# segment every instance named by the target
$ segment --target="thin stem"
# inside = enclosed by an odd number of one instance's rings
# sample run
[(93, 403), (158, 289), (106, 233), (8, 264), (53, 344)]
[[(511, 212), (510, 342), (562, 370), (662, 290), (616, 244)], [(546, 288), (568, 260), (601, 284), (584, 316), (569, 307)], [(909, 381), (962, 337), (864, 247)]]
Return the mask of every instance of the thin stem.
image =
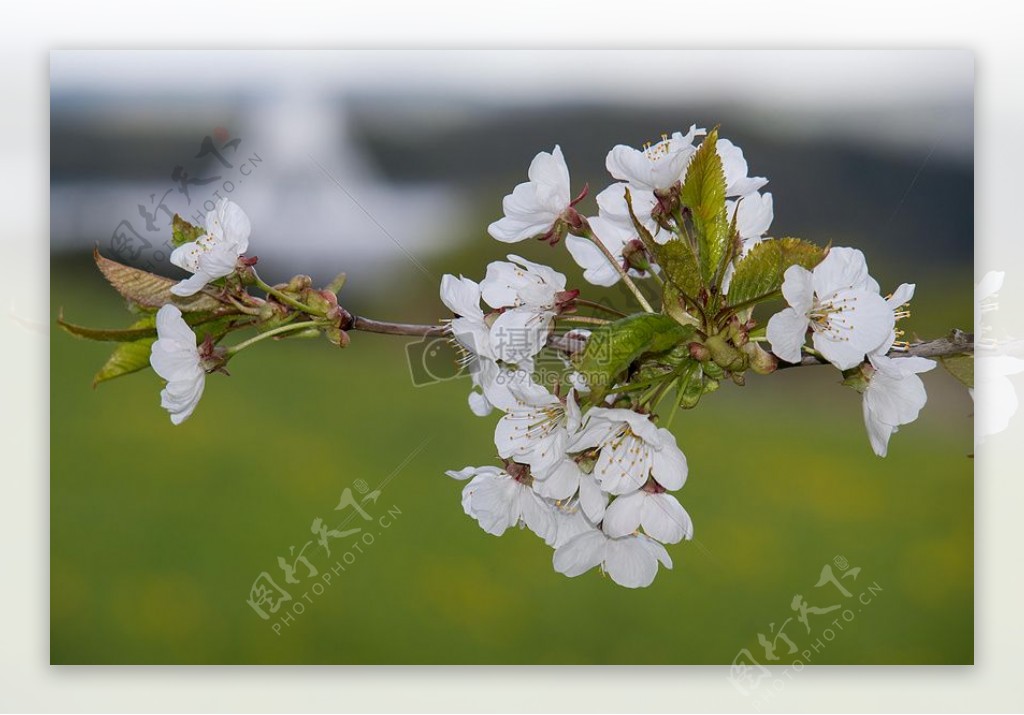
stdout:
[(557, 316), (556, 321), (560, 321), (580, 324), (601, 325), (605, 325), (612, 321), (607, 320), (590, 316), (568, 315)]
[(263, 281), (255, 272), (253, 268), (253, 274), (257, 287), (266, 293), (273, 296), (283, 303), (308, 314), (322, 316), (326, 315), (323, 312), (292, 298), (286, 294)]
[(433, 325), (394, 323), (374, 320), (354, 315), (351, 324), (345, 327), (346, 330), (357, 330), (381, 334), (415, 336), (440, 336), (448, 332), (445, 325)]
[(599, 310), (602, 310), (612, 315), (619, 317), (627, 317), (627, 314), (605, 305), (597, 302), (579, 298), (576, 298), (574, 302), (578, 305), (584, 306)]
[(259, 334), (250, 339), (231, 347), (227, 348), (227, 355), (230, 357), (250, 346), (263, 340), (288, 332), (311, 327), (315, 327), (319, 325), (319, 321), (302, 321), (304, 322), (295, 323), (278, 327)]
[(675, 380), (672, 385), (676, 388), (673, 401), (673, 407), (666, 422), (665, 427), (666, 429), (670, 429), (681, 404), (682, 395), (681, 394), (682, 389), (680, 380)]
[(618, 272), (625, 285), (630, 289), (645, 312), (651, 313), (655, 312), (649, 303), (629, 276), (627, 271), (603, 243), (597, 237), (587, 224), (581, 229), (582, 235), (596, 245)]

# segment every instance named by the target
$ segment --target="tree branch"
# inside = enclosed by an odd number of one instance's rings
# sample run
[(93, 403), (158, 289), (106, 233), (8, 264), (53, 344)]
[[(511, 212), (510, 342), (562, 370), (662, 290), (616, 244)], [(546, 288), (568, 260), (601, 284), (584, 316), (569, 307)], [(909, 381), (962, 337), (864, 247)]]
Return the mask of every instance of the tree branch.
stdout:
[(382, 334), (416, 336), (440, 336), (444, 334), (447, 326), (441, 325), (432, 325), (397, 323), (373, 320), (359, 316), (353, 316), (349, 325), (345, 326), (345, 330), (358, 330)]
[[(917, 342), (902, 350), (893, 349), (886, 355), (891, 358), (915, 357), (938, 358), (974, 352), (974, 335), (955, 328), (948, 337)], [(419, 336), (443, 336), (448, 328), (443, 325), (434, 325), (395, 323), (374, 320), (354, 315), (351, 322), (345, 329), (394, 335)], [(551, 334), (548, 339), (547, 346), (565, 353), (572, 354), (578, 352), (585, 344), (585, 338), (577, 336)], [(830, 364), (828, 362), (808, 354), (800, 363), (779, 362), (778, 369)]]
[[(927, 341), (920, 341), (903, 350), (894, 349), (889, 351), (887, 357), (893, 358), (912, 357), (939, 358), (974, 352), (974, 335), (955, 328), (948, 337)], [(798, 363), (787, 363), (779, 361), (778, 369), (828, 364), (828, 362), (808, 354)]]

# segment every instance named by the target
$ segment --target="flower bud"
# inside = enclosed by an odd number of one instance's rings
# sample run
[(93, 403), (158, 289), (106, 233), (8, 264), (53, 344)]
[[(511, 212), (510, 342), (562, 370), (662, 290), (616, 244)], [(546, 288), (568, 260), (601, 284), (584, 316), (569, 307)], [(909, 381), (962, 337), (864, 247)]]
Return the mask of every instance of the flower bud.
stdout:
[(705, 345), (699, 342), (691, 342), (689, 345), (689, 352), (691, 357), (696, 360), (703, 363), (711, 359), (711, 352)]
[(294, 293), (299, 293), (308, 288), (312, 285), (312, 279), (307, 275), (300, 274), (293, 277), (283, 289), (285, 292)]
[(638, 239), (634, 238), (627, 242), (622, 251), (623, 258), (627, 268), (631, 268), (635, 270), (645, 272), (651, 270), (650, 262), (648, 258), (646, 250), (642, 242)]
[(869, 363), (865, 362), (858, 366), (843, 372), (844, 379), (842, 384), (853, 388), (858, 392), (863, 394), (867, 388), (871, 378), (875, 371)]
[(714, 363), (726, 370), (733, 372), (741, 372), (747, 368), (747, 357), (729, 343), (720, 335), (712, 335), (705, 340), (705, 347), (709, 350)]
[(325, 334), (328, 340), (335, 345), (341, 348), (347, 347), (350, 341), (350, 338), (347, 332), (337, 327), (332, 326), (325, 329)]
[(749, 360), (749, 366), (756, 374), (769, 374), (777, 369), (778, 363), (777, 358), (772, 354), (766, 351), (757, 343), (752, 342), (748, 342), (740, 346), (740, 350)]

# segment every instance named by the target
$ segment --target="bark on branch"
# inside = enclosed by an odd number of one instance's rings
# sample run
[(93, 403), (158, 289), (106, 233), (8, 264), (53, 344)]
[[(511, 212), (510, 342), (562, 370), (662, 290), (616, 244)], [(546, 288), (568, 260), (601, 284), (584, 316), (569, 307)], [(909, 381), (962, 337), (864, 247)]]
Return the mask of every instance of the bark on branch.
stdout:
[[(887, 356), (891, 358), (911, 357), (938, 358), (970, 353), (974, 353), (974, 335), (955, 328), (948, 337), (914, 343), (906, 349), (896, 349), (890, 350)], [(808, 355), (800, 363), (791, 363), (779, 362), (779, 369), (807, 366), (829, 364), (816, 356)]]
[[(914, 343), (906, 349), (895, 349), (888, 352), (888, 357), (897, 358), (914, 356), (929, 358), (939, 358), (974, 352), (974, 335), (955, 328), (947, 337)], [(345, 329), (394, 335), (403, 335), (420, 337), (445, 335), (447, 328), (443, 325), (435, 325), (396, 323), (374, 320), (354, 315), (351, 322)], [(577, 352), (583, 347), (585, 339), (569, 335), (551, 335), (548, 340), (548, 347), (570, 354)], [(779, 369), (827, 364), (828, 362), (809, 354), (799, 363), (779, 362)]]

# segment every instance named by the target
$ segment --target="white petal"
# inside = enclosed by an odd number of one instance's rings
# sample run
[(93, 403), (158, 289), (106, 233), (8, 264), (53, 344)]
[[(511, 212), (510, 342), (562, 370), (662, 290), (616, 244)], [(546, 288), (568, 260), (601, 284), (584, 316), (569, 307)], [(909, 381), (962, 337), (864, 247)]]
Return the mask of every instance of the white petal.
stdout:
[(789, 305), (801, 314), (806, 314), (812, 306), (814, 290), (812, 273), (799, 265), (792, 265), (785, 271), (783, 284), (781, 290), (784, 297)]
[(450, 274), (445, 274), (442, 278), (440, 292), (441, 301), (455, 314), (461, 316), (482, 319), (483, 313), (479, 305), (480, 295), (480, 288), (478, 284), (470, 279), (463, 277), (456, 277)]
[(223, 197), (217, 206), (218, 219), (221, 224), (224, 239), (235, 247), (236, 256), (245, 253), (248, 249), (251, 226), (250, 220), (244, 211), (235, 203)]
[(594, 475), (581, 474), (579, 481), (579, 495), (580, 507), (588, 518), (595, 524), (601, 522), (605, 514), (609, 499), (609, 495), (602, 490)]
[(565, 244), (574, 261), (584, 270), (583, 278), (593, 285), (608, 287), (614, 285), (621, 279), (621, 275), (597, 246), (589, 239), (577, 236), (570, 235), (565, 238)]
[(493, 408), (484, 395), (475, 391), (471, 391), (468, 398), (468, 402), (471, 410), (476, 416), (483, 417), (489, 415)]
[(604, 516), (602, 527), (607, 535), (614, 538), (626, 536), (638, 530), (641, 523), (641, 513), (646, 497), (646, 492), (638, 491), (615, 498), (608, 507)]
[(813, 280), (814, 290), (820, 298), (840, 290), (859, 289), (866, 289), (869, 276), (866, 261), (862, 252), (857, 249), (842, 247), (832, 247), (825, 258), (813, 269)]
[(895, 311), (912, 300), (917, 285), (904, 283), (899, 286), (887, 300), (887, 303), (891, 309)]
[(555, 571), (570, 577), (574, 577), (582, 574), (600, 564), (604, 559), (605, 549), (608, 539), (600, 530), (593, 529), (571, 538), (568, 542), (556, 549), (553, 555), (553, 564)]
[(528, 487), (518, 483), (519, 493), (518, 497), (521, 517), (526, 526), (549, 545), (553, 545), (557, 535), (557, 529), (556, 508), (545, 501)]
[(652, 459), (652, 475), (659, 484), (666, 489), (672, 491), (679, 489), (684, 485), (688, 472), (688, 466), (684, 453), (678, 448), (674, 435), (665, 428), (658, 428), (659, 448), (653, 450)]
[(770, 318), (767, 326), (766, 335), (772, 352), (781, 359), (793, 363), (800, 362), (802, 355), (802, 347), (805, 341), (809, 321), (805, 315), (798, 312), (792, 308), (786, 308)]
[(641, 516), (641, 524), (646, 534), (663, 543), (677, 543), (684, 539), (691, 539), (693, 534), (693, 526), (689, 515), (672, 495), (666, 493), (652, 494), (640, 493), (644, 495)]
[(525, 308), (505, 310), (496, 320), (490, 328), (490, 342), (496, 358), (511, 363), (515, 363), (538, 354), (546, 343), (554, 313), (550, 312), (538, 312)]
[(573, 496), (580, 487), (582, 473), (574, 459), (562, 459), (560, 463), (544, 477), (534, 481), (533, 488), (538, 494), (544, 497), (557, 500), (566, 500)]
[(649, 586), (653, 581), (657, 573), (658, 565), (656, 557), (638, 541), (644, 536), (628, 536), (623, 538), (610, 540), (606, 548), (606, 553), (603, 566), (607, 574), (618, 584), (628, 588), (637, 588)]

